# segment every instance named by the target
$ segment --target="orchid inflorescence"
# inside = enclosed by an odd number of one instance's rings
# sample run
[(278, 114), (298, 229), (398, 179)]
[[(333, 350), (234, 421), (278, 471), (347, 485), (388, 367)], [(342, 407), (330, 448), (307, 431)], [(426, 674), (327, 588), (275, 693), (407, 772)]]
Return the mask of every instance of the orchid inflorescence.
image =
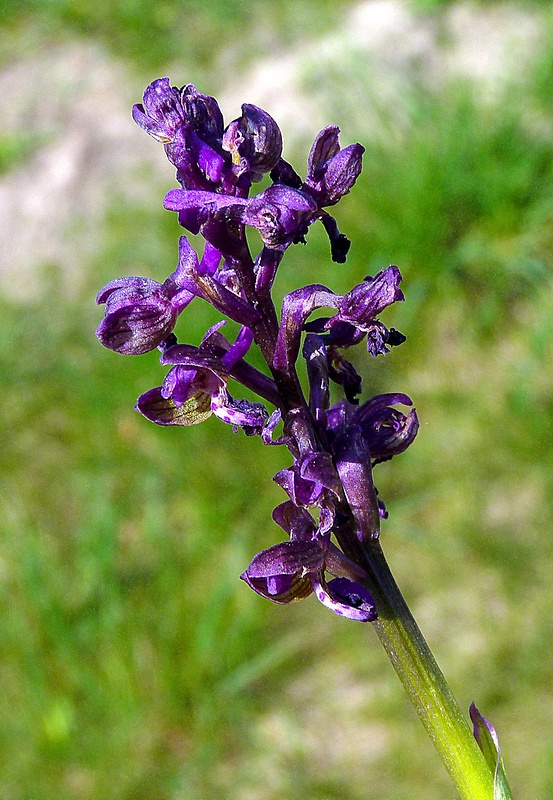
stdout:
[[(257, 554), (240, 577), (256, 592), (277, 603), (288, 604), (314, 593), (323, 604), (341, 616), (373, 624), (376, 633), (463, 800), (512, 800), (495, 730), (475, 706), (471, 706), (472, 732), (463, 716), (390, 571), (379, 543), (380, 520), (388, 514), (372, 480), (373, 466), (404, 451), (414, 439), (420, 426), (409, 396), (400, 393), (380, 394), (360, 403), (362, 379), (343, 351), (365, 339), (368, 353), (374, 358), (405, 341), (404, 335), (380, 322), (379, 313), (403, 298), (400, 270), (392, 264), (341, 295), (318, 283), (293, 290), (284, 297), (279, 318), (271, 294), (280, 262), (289, 245), (304, 242), (310, 225), (319, 219), (328, 234), (332, 261), (343, 264), (351, 244), (327, 210), (349, 192), (360, 173), (364, 149), (359, 143), (340, 148), (338, 127), (328, 126), (318, 133), (309, 154), (305, 181), (282, 156), (282, 134), (272, 116), (254, 105), (243, 104), (241, 116), (225, 127), (218, 103), (189, 84), (178, 90), (165, 77), (150, 84), (132, 114), (138, 125), (163, 144), (181, 187), (167, 192), (164, 207), (177, 212), (180, 226), (205, 240), (200, 257), (185, 235), (180, 238), (177, 267), (162, 284), (145, 277), (126, 277), (109, 282), (96, 299), (105, 306), (105, 316), (96, 333), (102, 344), (118, 353), (138, 355), (158, 348), (168, 371), (163, 384), (140, 395), (135, 409), (158, 425), (190, 426), (215, 416), (250, 435), (259, 435), (265, 445), (286, 445), (294, 462), (273, 477), (289, 498), (274, 509), (273, 518), (289, 538)], [(178, 343), (174, 330), (180, 314), (198, 297), (210, 303), (222, 318), (208, 329), (198, 346)], [(228, 390), (231, 378), (261, 400), (235, 399)], [(253, 258), (245, 229), (256, 229), (263, 245)], [(258, 370), (247, 357), (255, 343), (268, 369)], [(251, 185), (267, 176), (272, 183), (250, 198)], [(330, 382), (342, 388), (344, 398), (331, 405)], [(233, 342), (222, 332), (229, 319), (239, 327)], [(297, 371), (300, 352), (305, 363), (304, 390)], [(311, 316), (325, 308), (331, 314)]]
[[(365, 339), (368, 353), (375, 358), (404, 341), (404, 336), (377, 319), (382, 310), (403, 298), (400, 270), (392, 264), (340, 296), (319, 283), (296, 289), (285, 296), (279, 320), (271, 294), (278, 268), (288, 246), (304, 241), (310, 225), (319, 219), (329, 236), (331, 260), (343, 264), (351, 244), (327, 210), (349, 192), (360, 173), (364, 149), (359, 143), (340, 148), (338, 128), (330, 125), (317, 134), (309, 155), (305, 181), (282, 156), (282, 134), (270, 114), (251, 104), (242, 105), (242, 115), (225, 127), (218, 103), (189, 84), (178, 90), (165, 77), (150, 84), (132, 114), (139, 126), (163, 144), (180, 186), (166, 194), (164, 207), (177, 212), (180, 226), (206, 240), (200, 257), (185, 236), (180, 237), (178, 265), (163, 284), (144, 277), (125, 277), (109, 282), (96, 298), (105, 305), (105, 316), (96, 333), (103, 345), (119, 353), (138, 355), (158, 348), (169, 370), (162, 385), (141, 394), (135, 408), (158, 425), (189, 426), (215, 416), (250, 435), (260, 435), (266, 445), (287, 445), (294, 462), (273, 478), (289, 498), (274, 509), (273, 518), (290, 538), (256, 555), (241, 577), (255, 592), (278, 603), (289, 603), (312, 594), (337, 614), (360, 621), (373, 621), (377, 615), (361, 551), (378, 543), (380, 520), (387, 512), (373, 484), (372, 466), (405, 450), (418, 432), (418, 420), (413, 407), (405, 415), (396, 406), (413, 406), (406, 394), (382, 394), (359, 404), (361, 377), (342, 352)], [(178, 317), (196, 297), (208, 301), (223, 317), (209, 329), (198, 346), (178, 343), (174, 330)], [(234, 398), (229, 391), (230, 379), (256, 394), (262, 402)], [(248, 362), (247, 353), (255, 342), (268, 367), (267, 375)], [(253, 258), (246, 236), (246, 227), (257, 229), (263, 246)], [(305, 396), (296, 368), (300, 353), (305, 361), (308, 390)], [(222, 333), (227, 318), (241, 326), (233, 342)], [(251, 186), (268, 174), (272, 184), (250, 198)], [(342, 387), (344, 398), (330, 405), (330, 382)], [(309, 319), (319, 309), (330, 309), (330, 315)]]

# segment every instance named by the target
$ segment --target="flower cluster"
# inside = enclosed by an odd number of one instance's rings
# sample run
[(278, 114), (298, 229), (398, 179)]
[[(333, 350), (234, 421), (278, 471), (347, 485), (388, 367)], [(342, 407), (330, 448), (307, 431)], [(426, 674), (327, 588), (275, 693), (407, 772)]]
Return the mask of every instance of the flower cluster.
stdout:
[[(363, 622), (377, 618), (359, 549), (378, 541), (380, 519), (387, 514), (373, 484), (372, 466), (405, 450), (417, 434), (418, 420), (409, 397), (403, 394), (382, 394), (359, 404), (361, 378), (342, 352), (365, 339), (369, 355), (382, 355), (405, 338), (377, 318), (392, 303), (403, 300), (400, 269), (391, 265), (340, 296), (319, 283), (300, 288), (285, 296), (279, 317), (270, 294), (281, 261), (288, 246), (304, 241), (310, 225), (319, 219), (328, 234), (332, 260), (344, 263), (350, 243), (327, 210), (351, 190), (361, 170), (363, 148), (359, 143), (340, 148), (338, 127), (328, 126), (316, 136), (308, 158), (305, 181), (282, 156), (282, 135), (276, 122), (262, 109), (244, 103), (241, 116), (225, 126), (217, 101), (189, 84), (178, 90), (164, 77), (150, 84), (132, 114), (139, 126), (163, 144), (180, 186), (167, 193), (164, 207), (178, 213), (179, 225), (192, 234), (200, 233), (206, 243), (199, 255), (185, 236), (181, 236), (177, 267), (162, 284), (148, 278), (128, 277), (109, 282), (96, 299), (105, 306), (105, 316), (96, 333), (103, 345), (121, 354), (141, 354), (157, 348), (168, 371), (162, 384), (140, 395), (135, 409), (156, 424), (184, 426), (200, 423), (213, 414), (248, 435), (260, 435), (266, 445), (286, 445), (294, 462), (273, 478), (289, 498), (274, 510), (273, 517), (288, 539), (256, 555), (241, 577), (255, 592), (278, 603), (289, 603), (312, 594), (336, 613)], [(198, 296), (220, 312), (222, 319), (208, 330), (198, 346), (178, 342), (174, 330), (179, 315)], [(234, 398), (229, 391), (230, 380), (253, 391), (262, 402)], [(267, 365), (266, 373), (254, 368), (246, 359), (253, 344), (259, 347)], [(262, 244), (253, 258), (246, 237), (246, 227), (256, 228)], [(228, 320), (238, 323), (239, 332), (232, 342), (221, 331)], [(342, 386), (344, 398), (331, 406), (330, 383)], [(303, 391), (297, 369), (300, 352), (305, 363), (307, 392)], [(271, 185), (252, 197), (249, 190), (266, 174)], [(309, 319), (318, 309), (327, 309), (331, 314)], [(411, 408), (405, 414), (397, 406)]]

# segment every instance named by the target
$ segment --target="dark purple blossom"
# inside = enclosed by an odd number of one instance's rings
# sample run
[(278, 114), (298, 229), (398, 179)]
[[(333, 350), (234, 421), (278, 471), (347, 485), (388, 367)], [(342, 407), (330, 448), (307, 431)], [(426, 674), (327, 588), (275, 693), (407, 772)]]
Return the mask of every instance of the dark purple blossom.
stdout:
[(245, 206), (242, 220), (245, 224), (257, 229), (266, 247), (279, 250), (284, 250), (291, 244), (303, 241), (309, 226), (314, 221), (317, 208), (316, 203), (309, 195), (287, 186), (279, 184), (273, 184), (254, 198)]
[(168, 78), (162, 78), (152, 82), (146, 89), (143, 96), (143, 104), (134, 105), (132, 114), (136, 123), (151, 136), (164, 144), (171, 143), (179, 131), (186, 122), (181, 100), (181, 93), (175, 87), (171, 87)]
[(392, 407), (397, 404), (412, 406), (412, 401), (408, 396), (396, 393), (379, 395), (372, 398), (357, 409), (353, 416), (354, 424), (359, 426), (362, 437), (366, 441), (373, 464), (388, 460), (404, 451), (414, 440), (419, 428), (419, 424), (415, 409), (411, 408), (407, 415)]
[(177, 175), (181, 183), (189, 188), (206, 189), (221, 183), (225, 175), (226, 166), (220, 143), (223, 132), (223, 119), (217, 103), (213, 98), (199, 93), (191, 83), (180, 90), (171, 86), (168, 77), (153, 81), (145, 91), (142, 104), (133, 106), (133, 118), (147, 133), (163, 143), (168, 158), (177, 168)]
[(104, 346), (119, 353), (137, 355), (153, 350), (172, 332), (181, 311), (195, 297), (192, 293), (177, 284), (173, 274), (162, 284), (148, 278), (130, 277), (113, 280), (104, 287), (97, 296), (97, 302), (105, 305), (105, 317), (95, 333)]
[(243, 428), (247, 434), (256, 433), (260, 435), (268, 415), (263, 405), (245, 400), (235, 400), (229, 393), (227, 388), (229, 375), (223, 359), (189, 345), (174, 345), (163, 352), (160, 363), (174, 365), (167, 375), (162, 386), (145, 393), (138, 400), (136, 409), (153, 422), (162, 425), (191, 425), (203, 421), (213, 414), (231, 425)]
[(358, 144), (354, 144), (340, 150), (339, 142), (339, 128), (335, 126), (327, 126), (317, 135), (311, 149), (308, 160), (308, 168), (304, 188), (316, 200), (319, 207), (327, 206), (336, 204), (345, 194), (349, 193), (361, 171), (362, 165), (362, 158), (365, 148)]
[[(305, 328), (308, 317), (316, 310), (325, 307), (334, 308), (338, 311), (334, 316), (318, 320), (308, 329), (322, 332), (329, 331), (328, 342), (343, 347), (358, 343), (364, 335), (368, 335), (368, 348), (372, 355), (386, 352), (387, 330), (376, 318), (386, 307), (399, 300), (403, 300), (404, 296), (399, 287), (401, 275), (397, 267), (393, 265), (378, 273), (374, 278), (368, 277), (344, 296), (336, 295), (326, 287), (318, 284), (310, 285), (286, 295), (283, 301), (281, 322), (275, 351), (274, 368), (285, 370), (293, 366), (298, 357), (302, 332)], [(379, 332), (377, 345), (374, 336), (375, 330)], [(332, 335), (334, 329), (338, 331), (337, 335)]]
[[(273, 546), (256, 555), (241, 577), (257, 593), (277, 603), (286, 604), (302, 599), (313, 592), (324, 605), (341, 616), (364, 622), (373, 621), (376, 617), (374, 602), (369, 591), (358, 582), (365, 577), (362, 571), (331, 543), (327, 535), (321, 532), (310, 515), (304, 510), (289, 502), (276, 508), (274, 518), (290, 535), (290, 540)], [(328, 582), (326, 577), (327, 572), (339, 576)]]
[(222, 137), (222, 147), (231, 154), (233, 164), (238, 167), (238, 172), (247, 174), (251, 181), (258, 181), (275, 167), (280, 158), (282, 150), (282, 135), (277, 124), (269, 114), (256, 106), (249, 104), (242, 104), (242, 116), (229, 124)]

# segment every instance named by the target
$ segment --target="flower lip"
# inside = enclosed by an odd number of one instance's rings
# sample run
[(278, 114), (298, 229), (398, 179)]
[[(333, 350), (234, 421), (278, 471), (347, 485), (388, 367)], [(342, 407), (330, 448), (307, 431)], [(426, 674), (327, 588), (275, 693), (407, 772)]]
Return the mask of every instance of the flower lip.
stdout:
[(335, 578), (327, 583), (324, 581), (312, 580), (314, 592), (321, 603), (337, 614), (353, 620), (364, 622), (370, 622), (378, 618), (373, 598), (366, 588), (360, 584), (345, 578)]

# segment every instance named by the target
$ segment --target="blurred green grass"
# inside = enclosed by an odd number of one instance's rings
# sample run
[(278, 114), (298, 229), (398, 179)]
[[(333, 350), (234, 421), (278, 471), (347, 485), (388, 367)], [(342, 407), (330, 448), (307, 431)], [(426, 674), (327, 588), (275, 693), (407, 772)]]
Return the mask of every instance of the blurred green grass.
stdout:
[[(0, 619), (0, 799), (135, 800), (334, 800), (442, 798), (453, 795), (447, 778), (370, 630), (335, 619), (312, 600), (286, 609), (266, 604), (237, 579), (253, 554), (280, 536), (269, 514), (283, 496), (269, 478), (287, 462), (286, 453), (233, 433), (215, 420), (188, 430), (158, 430), (131, 410), (136, 397), (163, 377), (155, 354), (124, 359), (101, 349), (92, 334), (102, 313), (92, 303), (96, 291), (133, 252), (138, 272), (161, 278), (174, 267), (178, 230), (165, 213), (114, 198), (105, 225), (105, 237), (87, 283), (70, 299), (55, 268), (45, 271), (43, 293), (25, 304), (0, 298), (2, 460), (0, 464), (0, 589), (3, 613)], [(363, 176), (335, 213), (353, 243), (346, 267), (330, 265), (324, 233), (313, 227), (308, 245), (289, 252), (279, 275), (279, 294), (316, 279), (340, 291), (391, 261), (400, 264), (408, 302), (389, 311), (386, 321), (408, 334), (407, 342), (384, 359), (369, 362), (362, 351), (355, 355), (367, 392), (404, 391), (413, 396), (422, 424), (417, 441), (405, 455), (376, 469), (377, 483), (391, 515), (383, 530), (384, 547), (420, 623), (464, 708), (474, 699), (498, 727), (515, 795), (548, 798), (553, 792), (552, 684), (553, 546), (551, 537), (553, 412), (552, 147), (551, 130), (553, 48), (545, 48), (526, 80), (485, 104), (464, 84), (432, 92), (414, 78), (401, 102), (408, 123), (398, 127), (393, 112), (379, 108), (382, 136), (367, 141), (358, 97), (371, 101), (371, 76), (349, 61), (341, 72), (323, 63), (305, 76), (306, 88), (326, 103), (329, 121), (341, 124), (344, 143), (359, 137), (367, 147)], [(201, 38), (166, 25), (165, 38), (154, 25), (162, 7), (147, 3), (103, 5), (35, 3), (31, 17), (45, 35), (69, 36), (79, 29), (125, 49), (140, 73), (175, 58), (187, 42), (187, 57), (209, 67), (209, 46), (236, 35), (251, 4), (189, 7), (206, 21)], [(206, 307), (181, 319), (183, 338), (196, 343), (212, 319)], [(269, 19), (284, 43), (290, 42), (294, 5), (287, 2)], [(337, 12), (324, 3), (314, 31), (332, 27)], [(19, 7), (12, 3), (11, 36), (19, 36)], [(8, 147), (5, 170), (26, 154)], [(290, 159), (303, 173), (304, 154)], [(313, 14), (297, 28), (301, 37)], [(173, 17), (182, 7), (167, 3)]]

